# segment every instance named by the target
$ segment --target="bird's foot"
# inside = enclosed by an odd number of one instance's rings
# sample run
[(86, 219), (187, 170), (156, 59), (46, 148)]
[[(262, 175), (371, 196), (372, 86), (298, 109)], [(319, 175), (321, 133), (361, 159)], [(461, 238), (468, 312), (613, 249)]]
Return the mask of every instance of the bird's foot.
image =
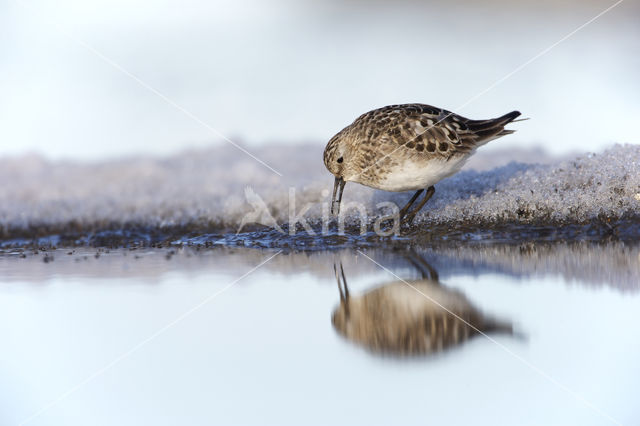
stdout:
[(416, 215), (416, 213), (415, 212), (406, 215), (400, 219), (400, 225), (402, 226), (406, 225), (408, 226), (412, 225)]

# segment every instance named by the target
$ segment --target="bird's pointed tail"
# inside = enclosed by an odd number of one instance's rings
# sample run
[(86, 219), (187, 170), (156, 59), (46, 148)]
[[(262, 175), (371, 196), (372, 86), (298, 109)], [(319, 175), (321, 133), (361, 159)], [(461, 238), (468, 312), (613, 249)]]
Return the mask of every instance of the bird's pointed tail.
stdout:
[(497, 118), (485, 120), (470, 120), (466, 123), (469, 129), (473, 131), (480, 141), (488, 141), (494, 138), (514, 133), (516, 130), (505, 130), (504, 127), (518, 118), (522, 114), (518, 111), (513, 111)]

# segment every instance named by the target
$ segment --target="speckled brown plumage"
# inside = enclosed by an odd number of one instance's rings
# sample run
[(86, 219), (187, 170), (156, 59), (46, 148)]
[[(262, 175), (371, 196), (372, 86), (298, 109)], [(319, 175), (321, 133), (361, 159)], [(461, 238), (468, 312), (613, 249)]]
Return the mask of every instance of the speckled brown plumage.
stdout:
[(370, 290), (361, 295), (350, 296), (345, 281), (343, 285), (345, 292), (341, 294), (340, 304), (333, 313), (332, 320), (334, 327), (341, 335), (373, 352), (403, 356), (432, 354), (461, 344), (480, 333), (503, 332), (512, 333), (511, 325), (486, 316), (473, 306), (465, 296), (457, 290), (448, 288), (431, 279), (392, 282)]
[(521, 114), (517, 110), (494, 119), (472, 120), (439, 108), (422, 104), (405, 104), (387, 106), (363, 114), (333, 137), (328, 143), (324, 152), (324, 165), (341, 182), (353, 181), (375, 188), (392, 191), (417, 190), (430, 187), (440, 180), (458, 171), (475, 149), (491, 140), (515, 132), (511, 130), (505, 130), (504, 126), (514, 120)]

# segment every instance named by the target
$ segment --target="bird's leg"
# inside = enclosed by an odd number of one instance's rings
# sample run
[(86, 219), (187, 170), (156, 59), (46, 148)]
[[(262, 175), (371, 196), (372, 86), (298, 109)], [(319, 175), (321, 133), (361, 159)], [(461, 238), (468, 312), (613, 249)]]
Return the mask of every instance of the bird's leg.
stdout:
[(411, 206), (419, 196), (424, 190), (425, 189), (420, 189), (415, 193), (404, 207), (400, 210), (399, 214), (399, 218), (402, 219), (406, 214)]
[(424, 206), (428, 200), (432, 197), (435, 192), (435, 188), (432, 186), (428, 188), (426, 193), (424, 197), (416, 207), (404, 217), (401, 214), (401, 223), (411, 223), (415, 217), (415, 216)]
[(419, 270), (421, 274), (423, 279), (428, 279), (437, 282), (439, 281), (439, 277), (437, 271), (421, 256), (417, 254), (414, 250), (410, 250), (406, 255), (409, 261)]

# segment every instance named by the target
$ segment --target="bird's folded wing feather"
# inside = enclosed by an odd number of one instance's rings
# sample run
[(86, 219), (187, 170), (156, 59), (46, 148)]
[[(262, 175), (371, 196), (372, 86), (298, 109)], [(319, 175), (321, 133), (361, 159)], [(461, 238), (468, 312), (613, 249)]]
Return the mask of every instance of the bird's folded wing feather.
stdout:
[(415, 151), (416, 153), (447, 158), (468, 152), (480, 145), (491, 136), (495, 137), (503, 127), (484, 134), (478, 132), (491, 124), (494, 120), (470, 120), (446, 110), (422, 104), (409, 104), (407, 105), (394, 105), (369, 112), (360, 117), (353, 123), (355, 127), (360, 127), (363, 136), (371, 141), (378, 139), (385, 139), (395, 146)]

